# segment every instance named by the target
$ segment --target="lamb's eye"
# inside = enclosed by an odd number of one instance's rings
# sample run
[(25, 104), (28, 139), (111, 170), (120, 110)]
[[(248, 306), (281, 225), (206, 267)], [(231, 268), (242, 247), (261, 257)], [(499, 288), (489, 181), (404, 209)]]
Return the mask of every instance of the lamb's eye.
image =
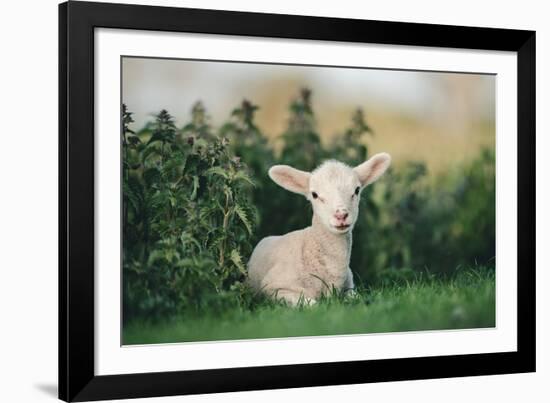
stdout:
[(316, 199), (318, 198), (318, 194), (316, 192), (312, 192), (312, 196), (315, 200)]
[(356, 187), (355, 192), (354, 191), (355, 195), (358, 195), (360, 191), (360, 187)]

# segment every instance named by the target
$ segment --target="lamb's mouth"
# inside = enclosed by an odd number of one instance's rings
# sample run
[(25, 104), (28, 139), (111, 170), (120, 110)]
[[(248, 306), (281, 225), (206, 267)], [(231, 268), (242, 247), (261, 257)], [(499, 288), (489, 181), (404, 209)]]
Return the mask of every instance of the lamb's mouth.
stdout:
[(344, 224), (340, 225), (335, 225), (334, 228), (340, 231), (343, 231), (349, 229), (350, 225), (351, 224)]

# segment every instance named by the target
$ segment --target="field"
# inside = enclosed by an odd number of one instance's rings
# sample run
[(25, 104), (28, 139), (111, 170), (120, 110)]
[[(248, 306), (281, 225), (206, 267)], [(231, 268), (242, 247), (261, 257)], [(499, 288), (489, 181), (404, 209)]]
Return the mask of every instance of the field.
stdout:
[(283, 304), (256, 297), (248, 303), (236, 303), (224, 310), (181, 315), (155, 322), (136, 319), (125, 325), (123, 345), (138, 344), (188, 342), (197, 341), (228, 340), (370, 333), (495, 327), (495, 278), (494, 269), (483, 267), (457, 269), (455, 274), (445, 280), (427, 276), (409, 281), (398, 281), (371, 289), (359, 289), (354, 297), (336, 294), (325, 298), (312, 306), (287, 307)]
[[(134, 126), (133, 112), (124, 104), (122, 109), (123, 193), (123, 344), (137, 344), (227, 340), (490, 327), (495, 325), (495, 158), (493, 121), (468, 120), (467, 126), (486, 132), (475, 145), (456, 133), (424, 130), (406, 117), (393, 117), (392, 124), (401, 125), (397, 132), (407, 131), (417, 144), (431, 144), (426, 154), (416, 147), (413, 154), (402, 154), (388, 133), (393, 130), (375, 117), (371, 121), (361, 107), (350, 112), (348, 120), (330, 140), (324, 139), (316, 121), (323, 119), (314, 110), (313, 91), (303, 87), (287, 105), (289, 117), (283, 121), (285, 127), (274, 142), (256, 120), (256, 112), (263, 108), (245, 99), (239, 102), (223, 124), (214, 126), (205, 105), (199, 100), (193, 105), (190, 120), (178, 123), (168, 110), (162, 110), (140, 128)], [(289, 307), (256, 294), (246, 287), (247, 263), (254, 247), (264, 236), (284, 234), (311, 225), (312, 209), (308, 199), (279, 187), (266, 174), (273, 165), (285, 164), (310, 172), (327, 159), (336, 159), (354, 167), (372, 157), (372, 149), (390, 152), (397, 159), (382, 179), (362, 190), (359, 216), (354, 227), (350, 264), (358, 288), (353, 298), (336, 292), (313, 306)], [(443, 144), (461, 158), (442, 168), (429, 155), (447, 156), (441, 149)], [(458, 144), (469, 144), (467, 150)]]

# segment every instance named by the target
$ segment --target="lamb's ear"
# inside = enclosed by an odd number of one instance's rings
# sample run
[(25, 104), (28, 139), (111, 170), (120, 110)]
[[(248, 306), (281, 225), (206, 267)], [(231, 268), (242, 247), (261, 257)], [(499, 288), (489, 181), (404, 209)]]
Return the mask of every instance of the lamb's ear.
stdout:
[(390, 165), (391, 161), (390, 155), (386, 153), (379, 153), (370, 158), (370, 159), (354, 168), (354, 170), (358, 176), (362, 186), (365, 186), (377, 180), (387, 169)]
[(280, 186), (292, 192), (302, 194), (306, 194), (309, 190), (309, 181), (311, 174), (307, 172), (296, 169), (286, 165), (275, 165), (269, 169), (268, 173), (271, 179)]

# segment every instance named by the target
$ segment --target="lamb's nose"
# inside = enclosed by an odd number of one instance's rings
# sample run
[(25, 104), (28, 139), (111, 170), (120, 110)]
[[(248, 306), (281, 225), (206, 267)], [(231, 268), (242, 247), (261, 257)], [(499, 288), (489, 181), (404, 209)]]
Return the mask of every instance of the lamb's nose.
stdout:
[(336, 219), (341, 221), (345, 220), (348, 216), (348, 212), (344, 210), (337, 210), (334, 215)]

